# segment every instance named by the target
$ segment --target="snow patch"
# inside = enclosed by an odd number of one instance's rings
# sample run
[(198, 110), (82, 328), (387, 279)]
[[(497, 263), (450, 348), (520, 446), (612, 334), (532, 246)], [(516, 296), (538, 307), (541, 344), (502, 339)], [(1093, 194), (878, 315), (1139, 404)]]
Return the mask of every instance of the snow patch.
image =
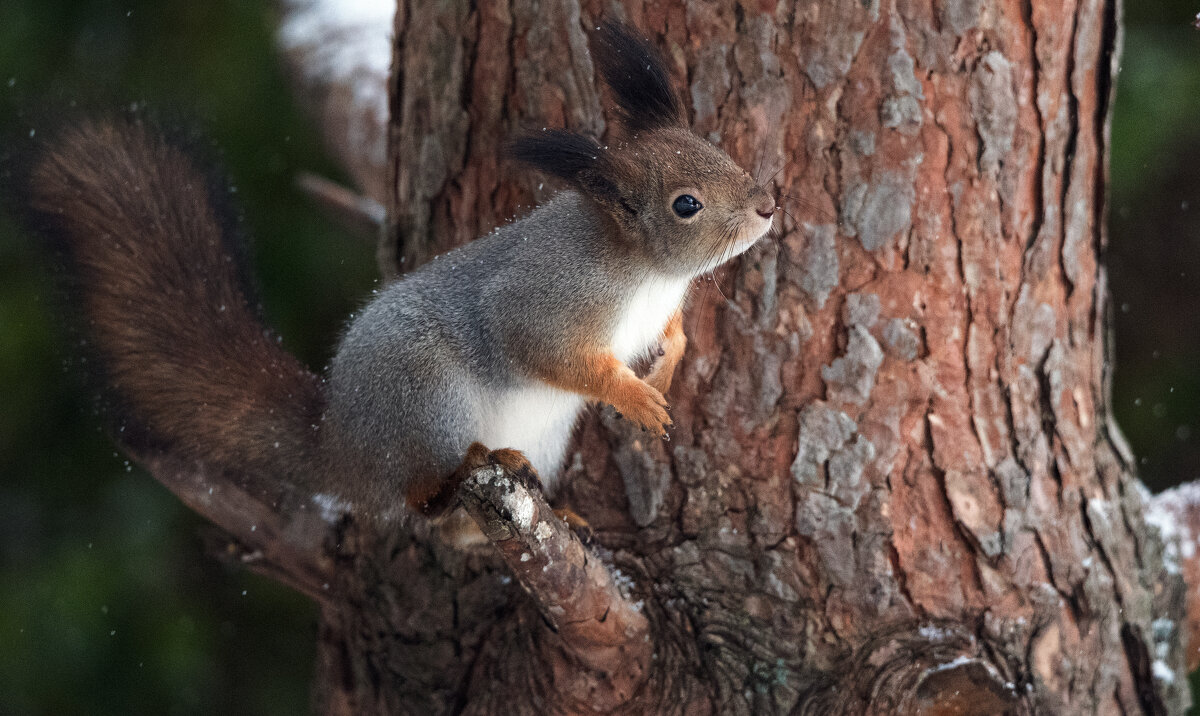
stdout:
[(927, 640), (934, 642), (940, 642), (949, 641), (955, 637), (953, 633), (946, 629), (935, 625), (923, 625), (918, 630), (918, 635)]
[(528, 494), (512, 492), (502, 498), (503, 505), (512, 517), (512, 521), (523, 531), (527, 531), (532, 527), (535, 508), (534, 502)]
[(311, 501), (317, 506), (321, 518), (327, 522), (332, 523), (338, 520), (342, 514), (350, 511), (351, 505), (335, 496), (322, 493), (313, 494)]
[(1165, 569), (1172, 574), (1182, 574), (1180, 556), (1186, 558), (1195, 554), (1195, 539), (1185, 521), (1178, 520), (1178, 515), (1188, 508), (1188, 503), (1194, 498), (1200, 498), (1200, 495), (1188, 495), (1173, 491), (1169, 491), (1155, 498), (1149, 498), (1144, 495), (1149, 506), (1145, 513), (1146, 523), (1158, 529), (1163, 545), (1163, 559)]
[[(285, 0), (283, 18), (278, 33), (278, 42), (284, 51), (302, 53), (310, 59), (303, 67), (307, 81), (323, 84), (339, 84), (350, 88), (359, 115), (372, 117), (377, 127), (385, 127), (388, 119), (387, 82), (391, 59), (391, 43), (396, 5), (395, 0)], [(372, 137), (364, 127), (352, 128), (351, 142), (362, 147), (375, 164), (386, 163), (386, 132), (376, 132)]]
[(1155, 659), (1152, 664), (1152, 670), (1154, 678), (1165, 684), (1173, 684), (1175, 680), (1175, 673), (1162, 659)]

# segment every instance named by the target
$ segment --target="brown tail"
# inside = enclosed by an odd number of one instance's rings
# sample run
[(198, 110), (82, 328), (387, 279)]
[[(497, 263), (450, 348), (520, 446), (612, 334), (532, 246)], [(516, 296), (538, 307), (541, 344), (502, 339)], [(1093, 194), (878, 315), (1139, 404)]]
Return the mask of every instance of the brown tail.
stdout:
[(136, 453), (151, 451), (229, 471), (297, 480), (315, 464), (316, 430), (325, 404), (318, 378), (282, 349), (260, 322), (240, 273), (236, 230), (224, 230), (208, 177), (186, 154), (134, 120), (87, 123), (63, 132), (34, 164), (29, 176), (28, 202), (49, 233), (62, 243), (71, 268), (72, 296), (102, 378), (121, 440)]

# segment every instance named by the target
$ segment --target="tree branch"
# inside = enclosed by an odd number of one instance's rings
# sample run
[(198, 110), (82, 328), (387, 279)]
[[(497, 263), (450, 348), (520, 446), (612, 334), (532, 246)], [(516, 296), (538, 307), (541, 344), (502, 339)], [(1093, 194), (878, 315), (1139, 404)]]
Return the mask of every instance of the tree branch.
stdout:
[(305, 501), (284, 485), (272, 486), (270, 494), (264, 489), (252, 489), (230, 475), (211, 473), (195, 463), (185, 463), (165, 457), (133, 456), (141, 465), (190, 508), (215, 524), (232, 539), (208, 540), (220, 557), (235, 559), (250, 568), (273, 578), (323, 603), (329, 597), (325, 588), (333, 576), (334, 566), (323, 548), (333, 515), (331, 511)]
[(334, 220), (354, 236), (373, 242), (378, 241), (379, 233), (386, 224), (386, 212), (382, 204), (368, 197), (357, 194), (352, 190), (326, 178), (310, 172), (301, 172), (296, 179), (296, 186), (308, 196)]
[(1200, 481), (1193, 481), (1164, 491), (1150, 498), (1146, 513), (1146, 520), (1159, 529), (1165, 550), (1164, 561), (1168, 570), (1181, 571), (1186, 585), (1186, 623), (1182, 631), (1187, 645), (1185, 653), (1189, 672), (1200, 666)]
[[(492, 458), (489, 463), (471, 470), (458, 491), (463, 504), (558, 636), (558, 645), (591, 675), (573, 682), (579, 686), (577, 700), (594, 708), (615, 708), (628, 700), (646, 678), (652, 652), (648, 621), (638, 606), (621, 593), (610, 571), (552, 511), (540, 490), (531, 467), (522, 459), (515, 464)], [(563, 684), (565, 693), (571, 691), (570, 685)]]

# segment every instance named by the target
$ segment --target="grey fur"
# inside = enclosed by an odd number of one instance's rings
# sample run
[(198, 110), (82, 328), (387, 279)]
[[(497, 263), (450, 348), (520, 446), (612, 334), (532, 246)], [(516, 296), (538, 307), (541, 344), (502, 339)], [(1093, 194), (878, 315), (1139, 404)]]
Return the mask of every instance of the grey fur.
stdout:
[[(497, 394), (537, 380), (535, 363), (567, 360), (571, 336), (579, 331), (581, 321), (599, 336), (612, 335), (623, 302), (650, 273), (649, 269), (633, 270), (628, 256), (614, 249), (598, 207), (576, 192), (566, 190), (525, 218), (444, 255), (388, 287), (356, 317), (344, 337), (329, 372), (329, 407), (322, 431), (342, 463), (356, 472), (352, 483), (369, 487), (371, 494), (350, 496), (375, 500), (396, 494), (416, 475), (451, 475), (471, 442), (481, 439), (481, 417)], [(560, 465), (534, 465), (550, 474)]]
[[(329, 407), (320, 433), (340, 473), (352, 475), (343, 491), (349, 499), (386, 506), (415, 479), (453, 474), (471, 442), (483, 441), (490, 406), (506, 396), (539, 383), (537, 366), (570, 361), (581, 340), (606, 349), (630, 298), (647, 280), (689, 280), (706, 266), (697, 252), (703, 244), (679, 235), (674, 250), (697, 255), (691, 266), (665, 269), (655, 242), (638, 242), (615, 228), (603, 207), (577, 191), (564, 191), (523, 219), (439, 257), (385, 289), (351, 323), (332, 362), (328, 378)], [(584, 402), (581, 396), (563, 432), (545, 435), (541, 463), (530, 456), (545, 481), (551, 485), (561, 465), (570, 431)]]

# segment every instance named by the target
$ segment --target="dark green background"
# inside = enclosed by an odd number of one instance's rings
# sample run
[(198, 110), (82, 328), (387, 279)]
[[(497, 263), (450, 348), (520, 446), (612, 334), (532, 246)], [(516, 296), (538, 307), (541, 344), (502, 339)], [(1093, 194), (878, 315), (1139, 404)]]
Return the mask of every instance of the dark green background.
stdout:
[[(103, 435), (69, 363), (68, 339), (56, 320), (49, 266), (31, 241), (0, 216), (0, 714), (297, 713), (305, 711), (315, 640), (315, 607), (264, 578), (222, 566), (201, 552), (202, 523), (154, 481), (126, 464)], [(23, 136), (47, 122), (46, 109), (147, 103), (196, 118), (220, 149), (247, 213), (267, 312), (289, 347), (318, 369), (327, 359), (341, 322), (375, 280), (370, 247), (330, 225), (292, 185), (297, 170), (339, 176), (321, 151), (312, 124), (295, 106), (273, 49), (271, 4), (260, 0), (160, 1), (3, 0), (0, 4), (0, 137)], [(1200, 33), (1189, 26), (1198, 6), (1192, 0), (1131, 4), (1113, 133), (1110, 267), (1117, 322), (1116, 404), (1119, 420), (1139, 457), (1143, 477), (1154, 490), (1200, 474), (1200, 258)]]

